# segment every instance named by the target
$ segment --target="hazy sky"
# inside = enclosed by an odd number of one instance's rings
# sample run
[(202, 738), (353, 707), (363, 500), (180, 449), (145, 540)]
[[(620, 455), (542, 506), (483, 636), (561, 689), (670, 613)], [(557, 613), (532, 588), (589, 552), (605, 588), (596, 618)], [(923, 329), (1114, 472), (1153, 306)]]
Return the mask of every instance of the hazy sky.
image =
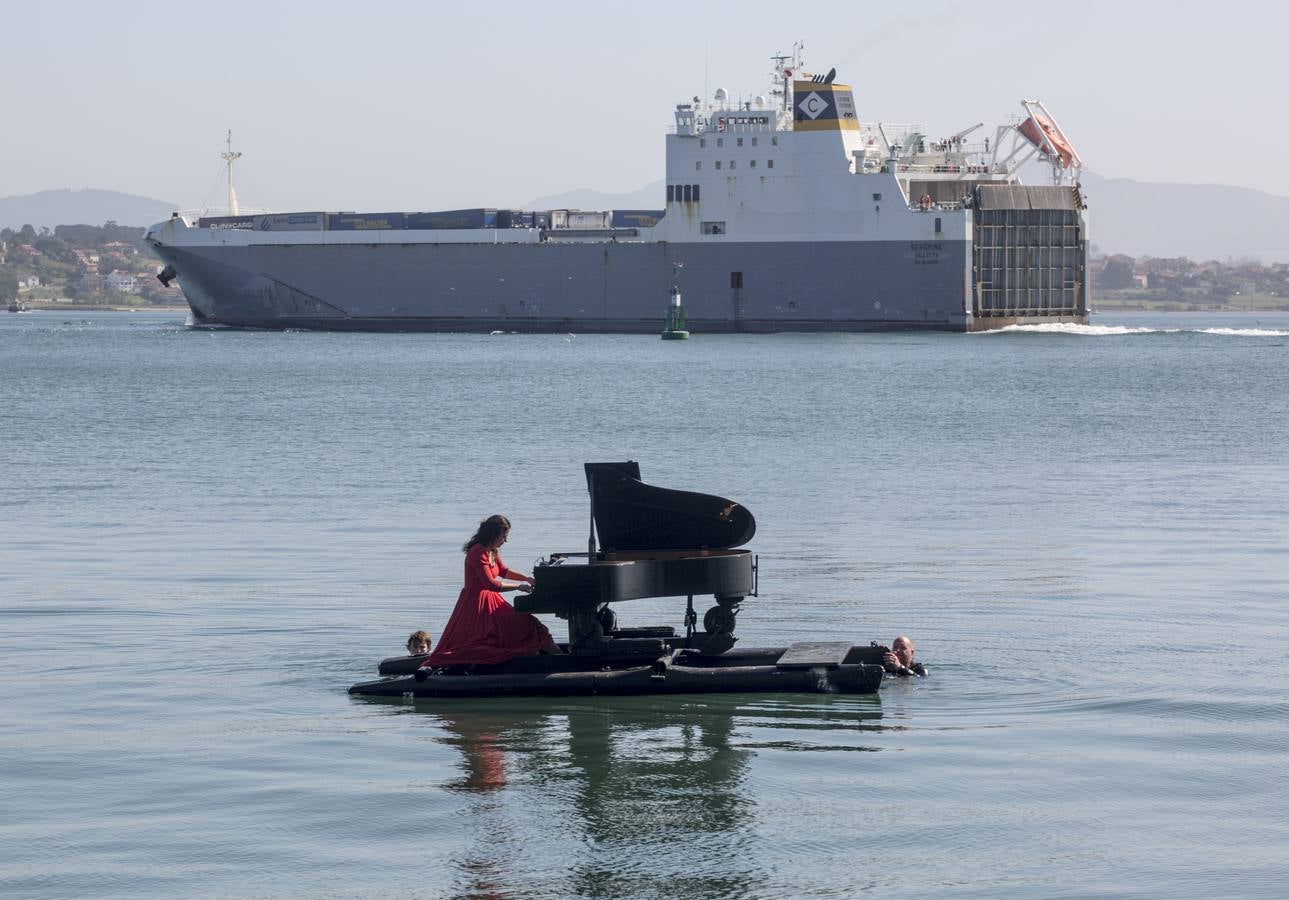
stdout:
[(51, 188), (104, 188), (155, 197), (188, 209), (203, 205), (218, 179), (225, 132), (231, 127), (242, 157), (240, 191), (243, 203), (282, 209), (426, 209), (519, 204), (535, 197), (583, 187), (612, 192), (631, 192), (663, 177), (664, 135), (675, 103), (720, 86), (747, 97), (766, 90), (771, 54), (803, 39), (809, 67), (852, 84), (861, 120), (926, 124), (932, 134), (948, 134), (983, 120), (991, 131), (1029, 97), (1044, 100), (1092, 170), (1108, 178), (1241, 185), (1289, 197), (1289, 114), (1286, 109), (1289, 15), (1282, 4), (1245, 2), (893, 3), (540, 2), (477, 4), (390, 2), (58, 2), (4, 2), (0, 6), (4, 50), (0, 96), (0, 197)]

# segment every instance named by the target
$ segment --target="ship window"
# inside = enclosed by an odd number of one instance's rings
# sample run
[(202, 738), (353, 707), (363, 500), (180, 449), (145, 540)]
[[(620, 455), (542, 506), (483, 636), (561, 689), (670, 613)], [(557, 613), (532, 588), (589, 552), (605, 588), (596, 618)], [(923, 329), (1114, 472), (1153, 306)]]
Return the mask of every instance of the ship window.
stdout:
[(700, 161), (696, 161), (696, 165), (695, 166), (696, 170), (701, 170), (702, 163), (701, 160)]
[(757, 163), (758, 162), (754, 159), (750, 161), (749, 165), (751, 168), (755, 168)]
[(730, 287), (734, 290), (739, 290), (743, 288), (743, 273), (740, 271), (730, 273)]
[(774, 160), (772, 159), (768, 159), (766, 165), (767, 163), (767, 168), (774, 168)]
[(779, 144), (777, 136), (772, 136), (771, 143), (776, 146)]
[(674, 201), (674, 185), (667, 185), (666, 192), (667, 190), (667, 202), (669, 203)]
[(700, 140), (700, 145), (701, 149), (706, 147), (706, 142), (705, 138), (701, 139)]
[(873, 193), (872, 198), (873, 202), (879, 202), (883, 199), (881, 193)]
[(692, 199), (692, 185), (683, 185), (683, 198), (684, 202), (690, 202)]
[(698, 202), (700, 199), (700, 185), (694, 184), (692, 193), (694, 202)]
[(942, 218), (935, 218), (935, 232), (938, 234), (942, 232)]
[(741, 138), (737, 138), (737, 146), (743, 146), (744, 142), (744, 139), (740, 137)]
[(758, 138), (756, 137), (752, 137), (751, 140), (751, 145), (755, 147), (756, 146), (758, 146)]
[(732, 160), (731, 160), (729, 164), (729, 167), (732, 171), (736, 166), (736, 161)]
[(717, 141), (717, 147), (723, 147), (723, 138), (718, 138)]
[(722, 163), (719, 159), (715, 163), (715, 168), (719, 171), (722, 167)]
[(702, 234), (707, 235), (722, 235), (726, 233), (726, 226), (724, 221), (708, 221), (702, 223), (701, 230)]

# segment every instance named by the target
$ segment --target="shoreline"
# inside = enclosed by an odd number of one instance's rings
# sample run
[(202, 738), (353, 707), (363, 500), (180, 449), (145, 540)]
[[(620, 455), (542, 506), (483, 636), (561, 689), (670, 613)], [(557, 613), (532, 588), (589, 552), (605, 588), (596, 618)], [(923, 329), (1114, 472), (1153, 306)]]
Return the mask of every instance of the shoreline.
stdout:
[(142, 312), (185, 313), (189, 312), (189, 306), (131, 306), (45, 302), (27, 302), (28, 311), (52, 311), (85, 312), (97, 311), (110, 312)]

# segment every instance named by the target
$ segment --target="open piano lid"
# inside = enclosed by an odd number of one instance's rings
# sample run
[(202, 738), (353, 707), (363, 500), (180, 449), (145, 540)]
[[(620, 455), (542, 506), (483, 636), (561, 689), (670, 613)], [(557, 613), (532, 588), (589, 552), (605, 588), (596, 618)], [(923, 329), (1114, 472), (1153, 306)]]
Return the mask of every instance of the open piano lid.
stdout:
[(638, 462), (630, 461), (617, 463), (586, 463), (585, 468), (592, 505), (592, 515), (602, 553), (632, 553), (666, 550), (734, 548), (750, 541), (755, 533), (755, 520), (750, 511), (739, 503), (719, 496), (656, 487), (641, 482)]

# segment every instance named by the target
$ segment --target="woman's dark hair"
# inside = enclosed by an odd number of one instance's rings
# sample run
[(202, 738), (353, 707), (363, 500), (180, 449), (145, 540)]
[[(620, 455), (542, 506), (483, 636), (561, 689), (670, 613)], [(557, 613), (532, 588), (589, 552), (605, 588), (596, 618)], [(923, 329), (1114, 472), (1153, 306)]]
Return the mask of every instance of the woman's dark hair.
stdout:
[(467, 552), (475, 545), (479, 544), (487, 547), (500, 536), (508, 532), (512, 526), (509, 519), (501, 515), (492, 515), (481, 522), (476, 532), (464, 546), (463, 550)]

